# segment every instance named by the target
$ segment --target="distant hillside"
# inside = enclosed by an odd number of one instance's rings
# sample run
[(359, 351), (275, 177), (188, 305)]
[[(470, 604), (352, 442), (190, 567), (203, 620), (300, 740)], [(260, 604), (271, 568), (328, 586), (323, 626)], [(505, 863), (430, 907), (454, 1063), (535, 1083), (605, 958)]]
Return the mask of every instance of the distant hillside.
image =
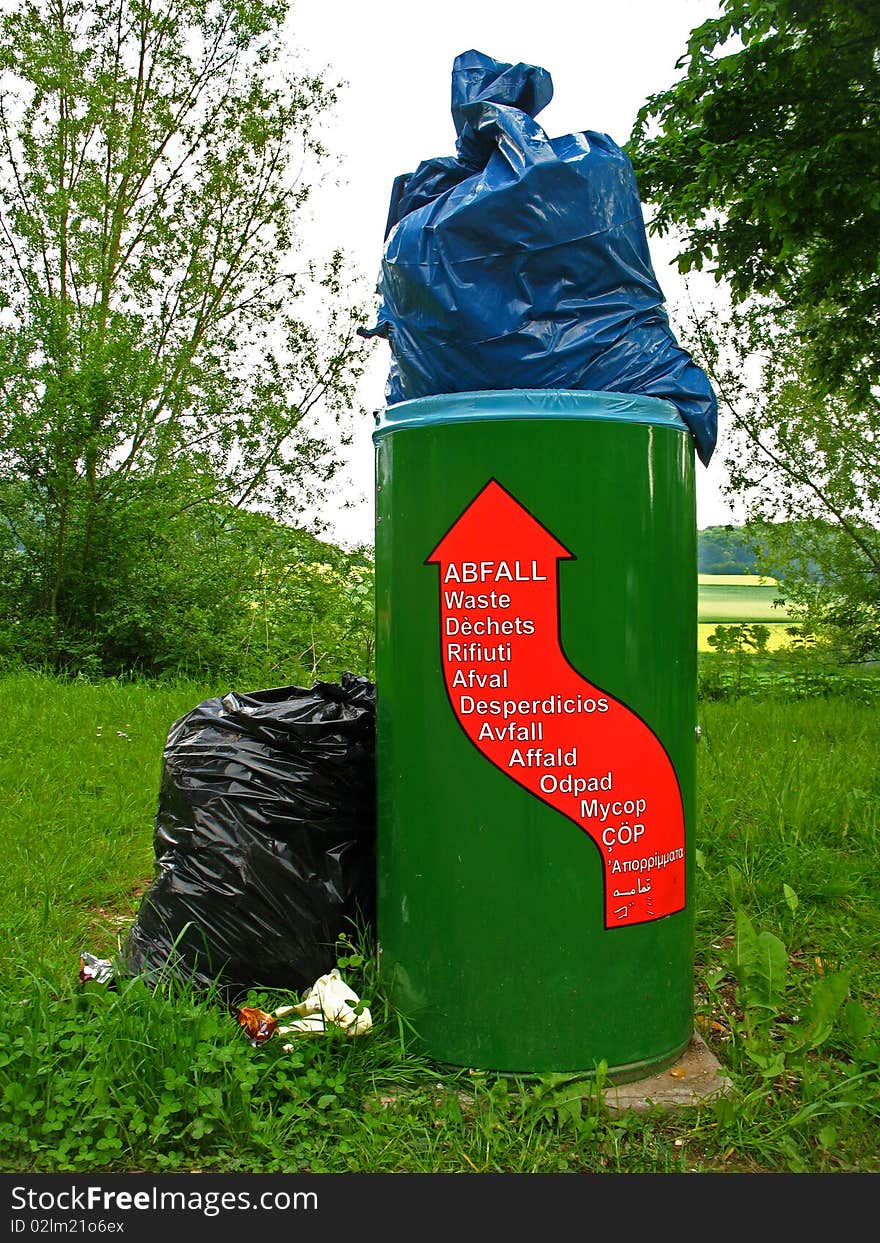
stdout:
[[(820, 562), (810, 554), (819, 545), (840, 539), (839, 529), (832, 525), (812, 518), (799, 522), (766, 523), (749, 528), (730, 525), (708, 527), (697, 532), (698, 573), (706, 574), (742, 575), (759, 573), (783, 582), (789, 577), (819, 580), (821, 576)], [(760, 559), (754, 551), (756, 544), (763, 545), (763, 555)]]
[(742, 528), (731, 526), (712, 526), (698, 532), (697, 548), (698, 572), (709, 574), (753, 574), (758, 572), (757, 562), (749, 539)]

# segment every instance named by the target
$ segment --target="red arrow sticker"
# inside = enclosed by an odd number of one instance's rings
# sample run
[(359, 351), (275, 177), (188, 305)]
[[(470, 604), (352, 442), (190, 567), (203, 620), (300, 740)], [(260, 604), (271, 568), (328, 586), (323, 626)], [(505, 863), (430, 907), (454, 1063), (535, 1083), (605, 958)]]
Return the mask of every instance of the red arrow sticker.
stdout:
[(475, 747), (504, 774), (584, 829), (600, 850), (605, 864), (605, 927), (617, 928), (651, 921), (685, 909), (684, 814), (678, 778), (664, 746), (645, 722), (627, 706), (580, 675), (567, 660), (559, 638), (558, 560), (575, 557), (494, 478), (481, 490), (426, 560), (440, 570), (440, 637), (446, 690), (458, 722)]

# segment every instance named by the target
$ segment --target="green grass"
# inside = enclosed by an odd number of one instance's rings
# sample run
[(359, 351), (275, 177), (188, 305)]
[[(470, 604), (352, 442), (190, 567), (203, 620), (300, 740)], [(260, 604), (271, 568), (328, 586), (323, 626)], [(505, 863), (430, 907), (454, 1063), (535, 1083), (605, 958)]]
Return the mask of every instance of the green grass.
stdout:
[(780, 598), (779, 587), (750, 582), (742, 585), (732, 583), (726, 576), (721, 576), (725, 581), (719, 584), (711, 583), (711, 576), (701, 575), (698, 590), (698, 622), (703, 623), (726, 624), (751, 621), (758, 622), (784, 622), (790, 619), (785, 607), (774, 606), (774, 601)]
[(153, 860), (151, 822), (155, 813), (163, 747), (169, 724), (211, 692), (194, 684), (102, 683), (62, 683), (32, 674), (16, 674), (1, 679), (8, 727), (0, 736), (0, 788), (3, 792), (4, 893), (8, 896), (0, 908), (0, 970), (23, 958), (57, 967), (85, 940), (99, 952), (115, 950), (117, 933), (129, 923), (142, 890), (151, 878)]
[[(402, 1049), (399, 1020), (381, 994), (370, 945), (340, 950), (343, 975), (370, 1005), (375, 1025), (366, 1037), (327, 1036), (284, 1053), (278, 1040), (251, 1047), (218, 997), (196, 997), (172, 982), (151, 992), (135, 980), (115, 990), (77, 983), (79, 949), (108, 956), (130, 923), (152, 870), (152, 830), (164, 738), (172, 721), (217, 687), (59, 683), (32, 674), (0, 678), (7, 712), (0, 763), (5, 881), (0, 899), (0, 977), (6, 1021), (0, 1030), (0, 1148), (3, 1168), (22, 1170), (134, 1170), (490, 1172), (880, 1171), (876, 1137), (880, 1114), (877, 946), (880, 934), (880, 714), (876, 706), (837, 695), (799, 700), (752, 698), (701, 702), (694, 988), (698, 1025), (734, 1083), (734, 1094), (695, 1110), (613, 1116), (589, 1080), (559, 1083), (550, 1076), (522, 1083), (489, 1074), (453, 1073)], [(250, 1000), (270, 1009), (280, 997), (255, 993)]]
[[(707, 958), (724, 913), (730, 923), (736, 906), (743, 906), (756, 922), (780, 935), (792, 953), (811, 963), (817, 956), (834, 964), (858, 962), (858, 988), (867, 1001), (880, 995), (880, 963), (875, 952), (880, 939), (880, 772), (877, 762), (880, 715), (876, 708), (841, 700), (768, 701), (760, 699), (701, 705), (699, 833), (702, 867), (698, 921)], [(797, 895), (796, 910), (791, 909), (785, 895), (785, 885)]]

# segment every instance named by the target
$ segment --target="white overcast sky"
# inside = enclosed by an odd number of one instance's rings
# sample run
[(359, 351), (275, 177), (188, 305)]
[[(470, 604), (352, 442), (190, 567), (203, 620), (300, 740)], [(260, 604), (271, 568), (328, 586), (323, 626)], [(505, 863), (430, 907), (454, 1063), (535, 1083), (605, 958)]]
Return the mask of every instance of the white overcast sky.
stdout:
[[(502, 61), (536, 63), (551, 73), (555, 95), (538, 119), (550, 136), (590, 129), (606, 132), (620, 145), (627, 140), (638, 110), (648, 95), (672, 84), (681, 74), (674, 68), (691, 30), (718, 11), (713, 0), (445, 0), (336, 0), (332, 3), (294, 0), (290, 39), (299, 69), (324, 72), (328, 80), (345, 82), (324, 139), (338, 160), (333, 175), (316, 192), (313, 204), (317, 219), (309, 247), (342, 246), (373, 287), (379, 270), (390, 188), (396, 174), (413, 170), (423, 158), (454, 154), (454, 131), (449, 109), (451, 68), (455, 56), (471, 47)], [(332, 537), (346, 544), (373, 540), (373, 473), (372, 420), (358, 429), (334, 504), (325, 511)], [(722, 452), (719, 447), (708, 470), (697, 462), (697, 526), (738, 520), (719, 491)], [(650, 237), (653, 264), (675, 326), (676, 306), (685, 300), (684, 285), (673, 266), (671, 243)], [(362, 399), (369, 411), (382, 407), (389, 356), (386, 342), (376, 340), (362, 388)], [(696, 291), (701, 298), (714, 293), (714, 283), (705, 280)], [(347, 510), (339, 507), (343, 495), (353, 503)], [(722, 415), (719, 444), (725, 431)]]

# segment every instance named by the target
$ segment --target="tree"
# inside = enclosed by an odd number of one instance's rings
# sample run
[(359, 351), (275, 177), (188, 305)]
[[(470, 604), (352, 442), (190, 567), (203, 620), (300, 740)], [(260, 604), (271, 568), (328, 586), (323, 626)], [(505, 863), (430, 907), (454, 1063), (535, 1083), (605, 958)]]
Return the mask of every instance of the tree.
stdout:
[(684, 339), (707, 372), (718, 395), (721, 415), (728, 427), (724, 462), (729, 473), (725, 491), (746, 504), (749, 537), (763, 571), (780, 579), (788, 601), (813, 632), (830, 639), (847, 659), (880, 658), (880, 404), (871, 401), (857, 402), (846, 392), (821, 396), (802, 381), (805, 349), (796, 332), (782, 328), (761, 313), (732, 311), (726, 318), (693, 313)]
[(680, 229), (684, 240), (678, 263), (683, 272), (709, 264), (738, 302), (759, 294), (781, 322), (797, 324), (803, 346), (801, 365), (820, 393), (847, 389), (859, 400), (869, 399), (880, 378), (880, 194), (877, 189), (880, 153), (880, 8), (874, 0), (722, 0), (720, 16), (695, 28), (680, 63), (686, 75), (672, 87), (649, 98), (641, 110), (628, 146), (643, 197), (653, 206), (652, 232)]
[(864, 657), (880, 649), (880, 475), (878, 457), (880, 358), (880, 197), (876, 188), (880, 154), (880, 9), (874, 0), (722, 0), (720, 15), (693, 30), (680, 65), (686, 73), (674, 86), (650, 98), (640, 112), (628, 146), (643, 196), (653, 205), (652, 231), (681, 230), (681, 271), (708, 266), (728, 285), (736, 310), (728, 317), (694, 314), (689, 342), (715, 384), (728, 426), (728, 494), (746, 502), (756, 545), (784, 582), (787, 595), (816, 628), (847, 639), (848, 654)]
[(286, 0), (24, 0), (0, 25), (0, 589), (56, 664), (70, 664), (117, 602), (131, 568), (131, 549), (161, 542), (162, 529), (208, 507), (215, 518), (251, 506), (291, 521), (332, 479), (361, 364), (355, 333), (362, 316), (345, 293), (342, 257), (332, 255), (323, 269), (294, 260), (314, 166), (323, 153), (315, 125), (335, 96), (319, 77), (294, 75), (283, 64)]

